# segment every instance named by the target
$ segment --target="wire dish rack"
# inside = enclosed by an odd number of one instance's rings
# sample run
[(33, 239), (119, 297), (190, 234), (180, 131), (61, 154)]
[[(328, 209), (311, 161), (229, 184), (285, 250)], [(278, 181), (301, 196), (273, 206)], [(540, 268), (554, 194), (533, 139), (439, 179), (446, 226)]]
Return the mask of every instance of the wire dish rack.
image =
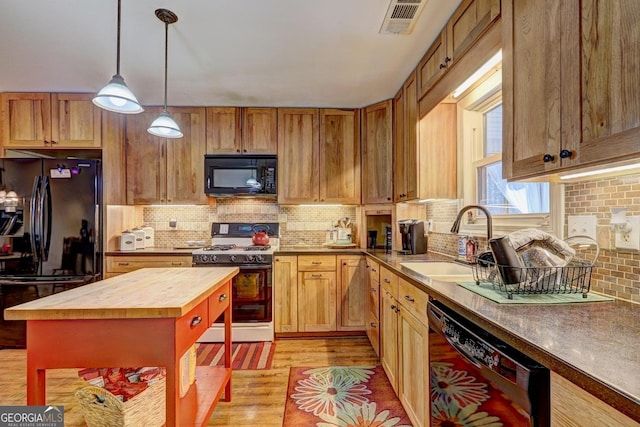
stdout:
[[(506, 294), (509, 299), (513, 299), (513, 294), (561, 294), (582, 293), (583, 298), (586, 298), (590, 288), (592, 270), (599, 253), (599, 248), (596, 242), (589, 237), (577, 236), (564, 241), (576, 249), (576, 255), (567, 260), (563, 265), (542, 265), (519, 267), (496, 264), (490, 257), (476, 256), (476, 263), (472, 265), (473, 276), (476, 284), (489, 283), (496, 289)], [(535, 248), (553, 253), (555, 249), (544, 245)], [(520, 256), (529, 247), (516, 250)], [(591, 259), (586, 259), (587, 255)]]

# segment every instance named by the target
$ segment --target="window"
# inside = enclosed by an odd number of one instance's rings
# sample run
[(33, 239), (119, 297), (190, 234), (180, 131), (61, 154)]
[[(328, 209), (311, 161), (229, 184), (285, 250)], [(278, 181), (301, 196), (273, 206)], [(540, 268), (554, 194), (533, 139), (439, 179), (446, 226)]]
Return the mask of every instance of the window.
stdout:
[[(504, 234), (519, 228), (534, 227), (558, 234), (556, 231), (561, 230), (562, 209), (551, 209), (553, 200), (553, 206), (562, 206), (562, 196), (559, 185), (542, 182), (507, 182), (502, 176), (502, 110), (501, 73), (494, 70), (486, 80), (461, 98), (458, 103), (458, 123), (460, 155), (459, 161), (463, 184), (464, 204), (479, 204), (485, 206), (492, 214), (495, 234)], [(475, 224), (469, 224), (462, 227), (462, 231), (474, 232), (485, 228), (483, 214), (479, 212), (481, 216)]]

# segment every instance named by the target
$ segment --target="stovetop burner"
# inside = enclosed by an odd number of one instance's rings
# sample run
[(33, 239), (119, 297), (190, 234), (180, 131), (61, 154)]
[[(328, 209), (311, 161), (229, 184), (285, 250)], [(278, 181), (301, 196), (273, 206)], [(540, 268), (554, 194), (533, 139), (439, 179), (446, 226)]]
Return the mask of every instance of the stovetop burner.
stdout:
[(239, 246), (235, 244), (216, 244), (201, 249), (207, 251), (227, 251), (235, 249), (237, 250), (252, 251), (267, 251), (271, 249), (271, 245), (257, 245), (243, 246)]
[(252, 246), (248, 246), (244, 247), (244, 250), (247, 251), (266, 251), (270, 249), (271, 247), (271, 245), (260, 245), (262, 246), (256, 245), (250, 245)]
[(203, 250), (208, 251), (226, 251), (231, 250), (237, 248), (237, 244), (218, 244), (203, 248)]

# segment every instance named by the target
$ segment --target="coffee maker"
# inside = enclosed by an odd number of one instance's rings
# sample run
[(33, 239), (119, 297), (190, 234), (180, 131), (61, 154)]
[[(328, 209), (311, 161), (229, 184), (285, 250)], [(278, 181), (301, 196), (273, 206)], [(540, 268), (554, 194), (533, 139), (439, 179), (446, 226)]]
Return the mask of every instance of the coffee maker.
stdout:
[(426, 253), (427, 245), (426, 238), (424, 234), (424, 221), (408, 219), (409, 220), (404, 220), (398, 221), (399, 228), (401, 236), (402, 246), (401, 254), (412, 255)]

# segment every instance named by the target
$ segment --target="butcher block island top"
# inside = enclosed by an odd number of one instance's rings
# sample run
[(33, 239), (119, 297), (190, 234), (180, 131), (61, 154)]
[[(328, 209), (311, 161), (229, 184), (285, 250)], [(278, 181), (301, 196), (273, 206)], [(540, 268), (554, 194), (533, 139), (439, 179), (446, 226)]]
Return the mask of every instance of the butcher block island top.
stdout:
[(73, 289), (6, 309), (5, 318), (9, 320), (87, 319), (111, 319), (181, 317), (206, 299), (217, 287), (222, 285), (238, 273), (238, 267), (198, 268), (145, 268)]
[[(166, 368), (166, 395), (160, 411), (165, 410), (166, 427), (186, 427), (206, 425), (217, 403), (223, 397), (225, 401), (231, 400), (231, 280), (240, 270), (236, 267), (205, 268), (149, 268), (138, 270), (5, 309), (5, 319), (27, 320), (27, 405), (43, 405), (56, 403), (46, 401), (46, 369), (68, 368), (162, 366)], [(224, 314), (225, 345), (224, 350), (225, 366), (197, 366), (195, 380), (182, 395), (180, 391), (181, 360), (210, 324)]]

